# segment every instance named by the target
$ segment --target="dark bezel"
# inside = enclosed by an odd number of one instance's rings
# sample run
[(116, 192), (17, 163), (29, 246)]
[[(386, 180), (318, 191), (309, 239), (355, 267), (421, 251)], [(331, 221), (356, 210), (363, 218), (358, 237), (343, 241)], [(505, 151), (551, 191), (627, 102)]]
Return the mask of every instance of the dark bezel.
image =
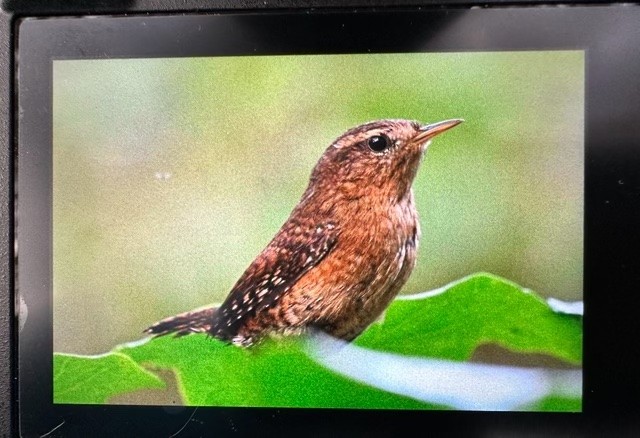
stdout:
[[(383, 20), (390, 31), (385, 40), (370, 38), (370, 48), (377, 52), (413, 51), (410, 42), (422, 42), (444, 24), (469, 11), (469, 1), (438, 2), (404, 1), (399, 9), (379, 8), (394, 2), (374, 1), (275, 1), (266, 5), (262, 1), (232, 2), (210, 2), (204, 10), (196, 0), (180, 1), (121, 1), (111, 2), (71, 1), (62, 6), (51, 6), (45, 1), (4, 1), (1, 18), (0, 115), (0, 217), (1, 233), (0, 298), (0, 433), (8, 436), (19, 433), (17, 416), (22, 415), (32, 427), (26, 435), (46, 434), (61, 424), (50, 436), (116, 435), (137, 436), (175, 433), (185, 426), (184, 434), (199, 435), (216, 433), (267, 434), (346, 434), (372, 432), (380, 434), (445, 427), (473, 434), (543, 431), (560, 433), (598, 431), (609, 434), (639, 431), (640, 380), (634, 365), (640, 346), (634, 337), (639, 327), (636, 311), (640, 302), (636, 291), (640, 273), (640, 234), (635, 230), (640, 218), (640, 75), (640, 27), (640, 7), (623, 5), (595, 7), (494, 8), (470, 11), (497, 37), (490, 48), (473, 40), (473, 27), (455, 41), (423, 44), (413, 50), (491, 50), (561, 48), (587, 50), (585, 209), (585, 276), (584, 411), (580, 414), (374, 411), (235, 408), (165, 408), (160, 407), (51, 405), (51, 345), (51, 322), (48, 316), (22, 335), (42, 356), (31, 356), (17, 368), (18, 336), (14, 314), (14, 187), (25, 200), (20, 227), (48, 215), (26, 185), (29, 179), (14, 181), (18, 167), (23, 171), (34, 162), (26, 158), (14, 135), (18, 131), (16, 94), (24, 83), (14, 84), (16, 69), (14, 54), (17, 44), (25, 80), (41, 87), (34, 93), (23, 93), (25, 111), (25, 123), (29, 123), (30, 112), (50, 87), (44, 57), (55, 56), (80, 57), (105, 56), (194, 56), (210, 54), (211, 48), (188, 43), (188, 20), (211, 20), (199, 13), (224, 11), (221, 20), (240, 20), (268, 36), (257, 50), (261, 53), (347, 53), (367, 51), (353, 34), (364, 30), (363, 17)], [(112, 34), (113, 39), (95, 46), (103, 20), (92, 21), (91, 32), (78, 19), (29, 21), (20, 28), (20, 19), (32, 17), (133, 13), (143, 19), (150, 13), (165, 17), (148, 20), (147, 35), (164, 27), (165, 33), (152, 39), (126, 38), (125, 31)], [(430, 14), (433, 26), (408, 41), (404, 32), (411, 24), (407, 14)], [(296, 25), (287, 27), (279, 23), (278, 9), (307, 8), (296, 17)], [(18, 378), (38, 382), (39, 397), (18, 396)], [(250, 54), (255, 47), (235, 42), (237, 46), (221, 44), (217, 53)], [(171, 31), (183, 22), (183, 45), (171, 44)], [(77, 41), (60, 40), (63, 25), (73, 24)], [(323, 38), (323, 33), (337, 23), (347, 22), (346, 31), (333, 30), (333, 38)], [(30, 130), (19, 139), (21, 143), (47, 129), (41, 122), (40, 130)], [(38, 251), (22, 245), (20, 256), (27, 258)], [(492, 3), (526, 5), (535, 2), (517, 1)], [(47, 315), (48, 297), (38, 305)], [(31, 174), (49, 182), (49, 174)], [(118, 17), (109, 23), (132, 22)], [(194, 13), (186, 16), (166, 15), (179, 12)], [(443, 11), (441, 2), (455, 8)], [(388, 26), (390, 18), (402, 25)], [(420, 11), (410, 6), (427, 6)]]

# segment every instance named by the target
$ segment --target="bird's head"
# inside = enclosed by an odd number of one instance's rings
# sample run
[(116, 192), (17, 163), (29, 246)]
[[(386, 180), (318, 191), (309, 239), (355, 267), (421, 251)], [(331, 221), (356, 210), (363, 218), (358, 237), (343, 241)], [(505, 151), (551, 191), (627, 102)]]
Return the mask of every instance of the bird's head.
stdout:
[(356, 198), (372, 194), (400, 198), (408, 194), (420, 163), (426, 149), (433, 137), (461, 123), (462, 119), (454, 119), (430, 124), (421, 124), (415, 121), (403, 120), (383, 120), (371, 122), (352, 128), (336, 139), (326, 150), (314, 169), (311, 178), (310, 188), (317, 185), (330, 186), (336, 193), (348, 198)]

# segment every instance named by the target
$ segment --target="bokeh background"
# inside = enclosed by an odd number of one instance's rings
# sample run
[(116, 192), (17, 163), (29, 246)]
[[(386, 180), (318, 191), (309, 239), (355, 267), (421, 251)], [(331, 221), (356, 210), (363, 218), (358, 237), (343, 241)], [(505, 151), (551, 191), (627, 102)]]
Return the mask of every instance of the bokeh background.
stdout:
[(282, 56), (54, 61), (53, 211), (54, 351), (89, 354), (108, 352), (116, 344), (141, 338), (142, 330), (158, 319), (210, 303), (222, 301), (239, 276), (280, 227), (306, 187), (310, 171), (326, 147), (347, 128), (379, 118), (403, 118), (429, 122), (462, 117), (467, 122), (433, 140), (414, 186), (423, 234), (416, 269), (402, 293), (424, 292), (480, 270), (501, 275), (541, 294), (567, 300), (582, 300), (583, 263), (584, 147), (584, 53), (580, 51)]

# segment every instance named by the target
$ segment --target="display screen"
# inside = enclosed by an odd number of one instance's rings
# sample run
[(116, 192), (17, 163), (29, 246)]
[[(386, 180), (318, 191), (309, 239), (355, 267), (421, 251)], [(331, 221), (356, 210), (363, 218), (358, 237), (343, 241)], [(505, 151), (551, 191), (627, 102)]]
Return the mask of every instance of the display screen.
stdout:
[[(629, 157), (640, 136), (636, 95), (639, 73), (637, 7), (514, 8), (213, 14), (27, 19), (19, 22), (16, 80), (16, 306), (18, 313), (20, 424), (25, 432), (42, 435), (51, 431), (102, 436), (176, 433), (184, 426), (201, 435), (210, 430), (256, 432), (255, 425), (285, 425), (303, 433), (308, 424), (397, 424), (417, 425), (425, 420), (465, 418), (483, 422), (487, 412), (537, 412), (524, 420), (583, 418), (610, 408), (613, 395), (606, 389), (617, 374), (605, 372), (614, 354), (603, 350), (621, 344), (617, 317), (632, 306), (625, 249), (623, 200), (633, 199), (635, 162)], [(519, 414), (489, 414), (521, 420)]]
[[(440, 408), (580, 410), (580, 380), (574, 381), (581, 359), (581, 318), (554, 311), (544, 300), (582, 301), (583, 272), (584, 144), (584, 51), (507, 51), (503, 52), (370, 54), (89, 60), (56, 60), (53, 64), (53, 278), (54, 402), (62, 403), (182, 404), (216, 406), (328, 407), (436, 409)], [(322, 356), (315, 341), (302, 345), (296, 335), (263, 340), (250, 348), (231, 346), (204, 333), (183, 337), (164, 337), (131, 346), (155, 320), (206, 305), (221, 304), (249, 265), (269, 243), (301, 199), (314, 165), (339, 136), (356, 125), (383, 119), (410, 119), (425, 124), (453, 118), (465, 119), (463, 123), (431, 140), (412, 186), (421, 234), (414, 268), (386, 315), (372, 315), (373, 324), (343, 350), (337, 364)], [(347, 210), (348, 221), (332, 212), (340, 232), (335, 252), (353, 230), (363, 226), (361, 247), (347, 248), (345, 253), (361, 253), (367, 267), (332, 265), (326, 275), (339, 276), (348, 271), (353, 278), (308, 293), (330, 300), (334, 294), (359, 295), (353, 285), (372, 262), (377, 272), (388, 268), (378, 255), (394, 239), (366, 218), (383, 221), (389, 216), (375, 191), (343, 203), (339, 179), (330, 187), (312, 182)], [(357, 182), (364, 191), (390, 163), (380, 160), (363, 163), (372, 169)], [(554, 391), (567, 377), (575, 387), (567, 400), (548, 402)], [(439, 374), (452, 392), (433, 391), (429, 373)], [(358, 354), (382, 359), (363, 368)], [(453, 361), (450, 370), (438, 371), (441, 360)], [(492, 379), (506, 379), (495, 395)], [(295, 254), (284, 254), (286, 264), (295, 264)], [(315, 324), (313, 308), (303, 327)], [(319, 223), (326, 218), (320, 211), (310, 219)], [(273, 306), (296, 306), (282, 298)], [(381, 243), (369, 244), (370, 236), (380, 236)], [(431, 297), (425, 291), (448, 289)], [(493, 372), (491, 380), (475, 376)], [(324, 268), (321, 262), (305, 273)]]

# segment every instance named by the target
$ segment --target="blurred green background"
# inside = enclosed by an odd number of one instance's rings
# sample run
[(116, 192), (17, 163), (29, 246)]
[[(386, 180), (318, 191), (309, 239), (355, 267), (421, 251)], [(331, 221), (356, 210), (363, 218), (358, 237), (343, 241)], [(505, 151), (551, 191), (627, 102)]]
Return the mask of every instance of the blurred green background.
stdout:
[(346, 129), (378, 118), (403, 118), (429, 122), (462, 117), (467, 122), (433, 140), (414, 186), (423, 234), (417, 266), (403, 293), (415, 293), (435, 288), (474, 272), (488, 270), (547, 296), (570, 300), (582, 299), (584, 172), (584, 53), (577, 51), (549, 52), (516, 52), (240, 57), (54, 61), (54, 162), (53, 207), (54, 351), (88, 354), (106, 352), (118, 343), (139, 339), (144, 328), (162, 317), (223, 300), (239, 276), (280, 227), (306, 187), (310, 171), (326, 147)]

